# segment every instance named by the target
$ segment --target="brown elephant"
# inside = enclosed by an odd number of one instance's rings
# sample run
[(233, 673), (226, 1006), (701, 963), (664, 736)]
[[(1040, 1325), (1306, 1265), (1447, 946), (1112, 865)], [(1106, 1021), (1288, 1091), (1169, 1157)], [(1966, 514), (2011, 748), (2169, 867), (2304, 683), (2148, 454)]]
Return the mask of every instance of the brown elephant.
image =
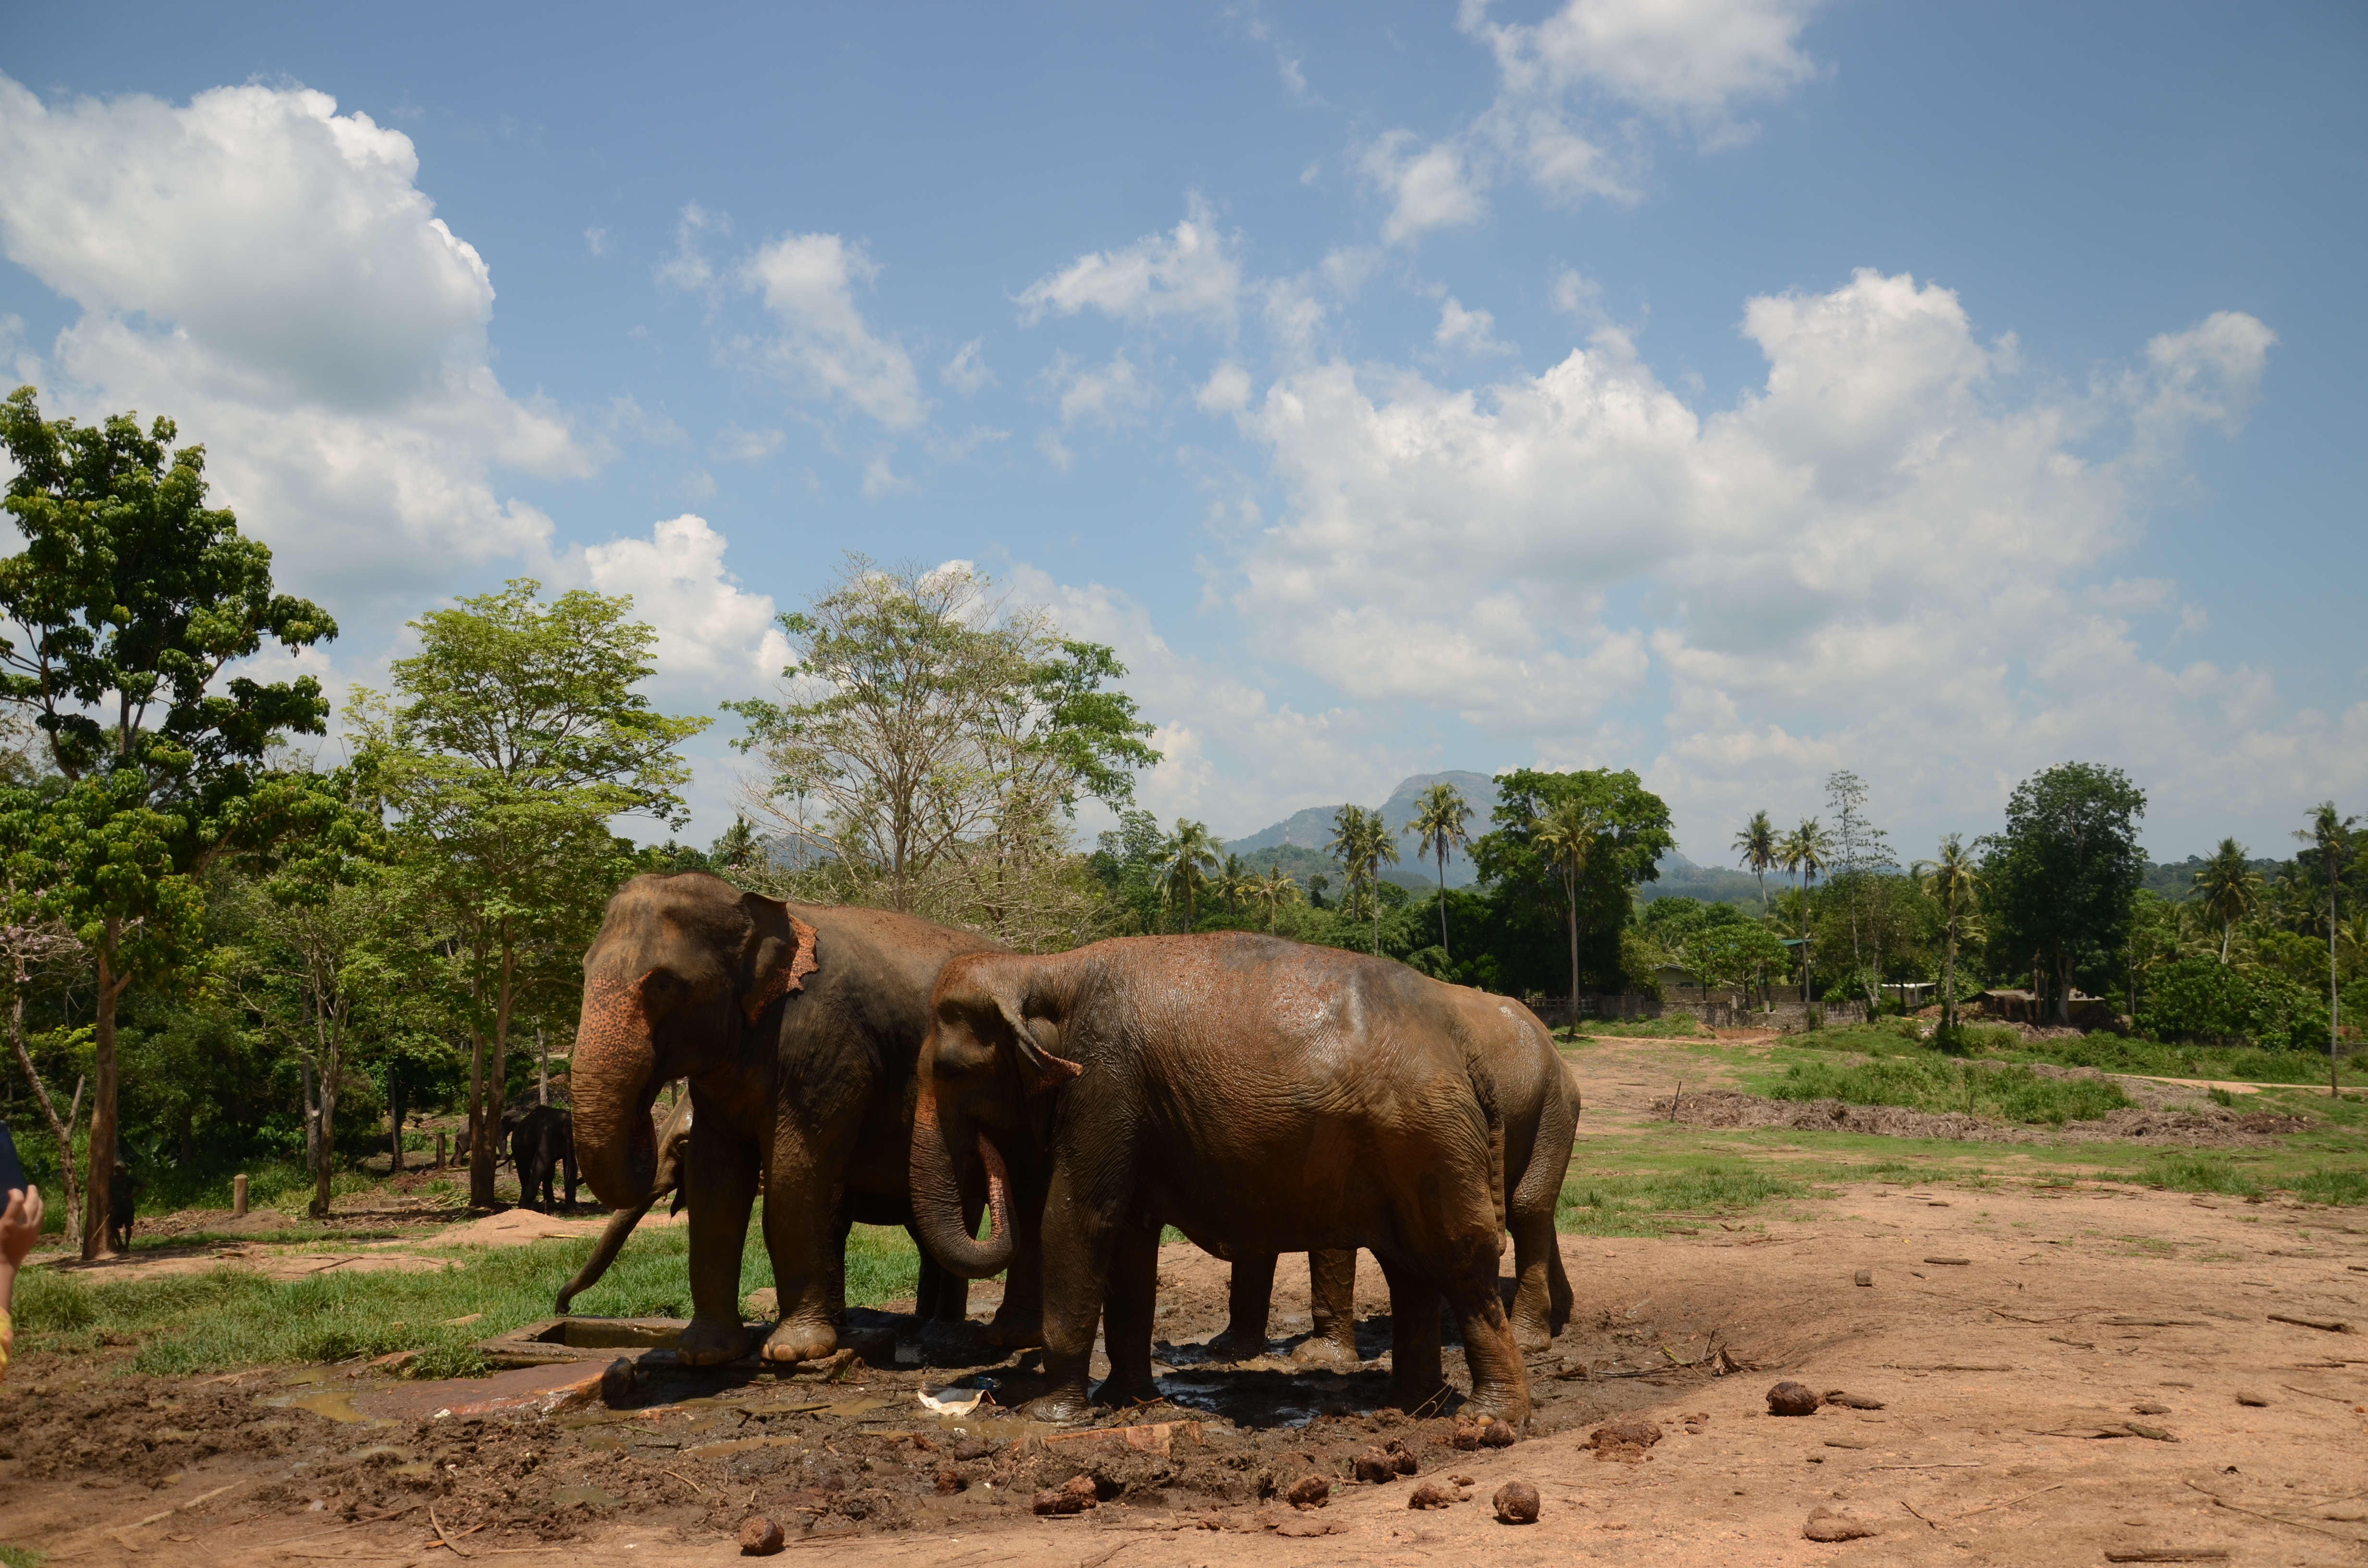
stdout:
[[(1446, 986), (1474, 1049), (1474, 1064), (1503, 1118), (1505, 1146), (1501, 1176), (1504, 1218), (1514, 1240), (1516, 1290), (1510, 1316), (1516, 1346), (1525, 1351), (1545, 1349), (1568, 1319), (1573, 1298), (1556, 1239), (1554, 1218), (1569, 1163), (1580, 1106), (1577, 1086), (1546, 1027), (1524, 1005), (1511, 999), (1463, 986)], [(1328, 1365), (1353, 1365), (1360, 1359), (1354, 1334), (1354, 1252), (1318, 1252), (1309, 1254), (1312, 1334), (1294, 1352), (1295, 1358)], [(1275, 1259), (1243, 1256), (1233, 1267), (1227, 1329), (1209, 1343), (1212, 1355), (1245, 1359), (1265, 1351)]]
[[(1530, 1410), (1526, 1374), (1496, 1289), (1505, 1122), (1476, 1070), (1468, 1020), (1447, 989), (1396, 963), (1252, 934), (1111, 939), (1053, 957), (972, 954), (951, 960), (938, 980), (913, 1128), (911, 1187), (916, 1221), (929, 1249), (953, 1272), (974, 1278), (1005, 1267), (1014, 1249), (1005, 1165), (1027, 1159), (1045, 1171), (1040, 1221), (1046, 1392), (1025, 1408), (1032, 1418), (1073, 1420), (1087, 1409), (1087, 1367), (1099, 1319), (1112, 1372), (1094, 1396), (1106, 1404), (1156, 1397), (1149, 1359), (1158, 1241), (1166, 1223), (1223, 1258), (1365, 1246), (1381, 1257), (1398, 1305), (1402, 1348), (1394, 1396), (1408, 1409), (1435, 1395), (1440, 1295), (1460, 1320), (1477, 1408), (1523, 1423)], [(963, 1226), (962, 1177), (973, 1148), (988, 1169), (996, 1233), (980, 1243)]]
[[(662, 1084), (687, 1077), (693, 1113), (677, 1170), (688, 1190), (692, 1317), (679, 1343), (686, 1362), (711, 1365), (746, 1354), (752, 1336), (740, 1322), (740, 1264), (752, 1205), (762, 1186), (765, 1237), (780, 1312), (761, 1346), (766, 1359), (798, 1363), (831, 1354), (844, 1311), (844, 1237), (850, 1220), (903, 1221), (916, 1055), (928, 1028), (930, 986), (947, 959), (988, 949), (985, 940), (894, 912), (789, 903), (742, 891), (706, 872), (638, 875), (616, 894), (586, 960), (583, 1007), (571, 1075), (576, 1154), (585, 1177), (603, 1205), (624, 1210), (652, 1199), (659, 1163), (649, 1111)], [(1032, 1339), (1036, 1311), (1032, 1274), (1018, 1271), (996, 1326), (999, 1339)], [(939, 1316), (962, 1314), (959, 1288), (932, 1301)]]

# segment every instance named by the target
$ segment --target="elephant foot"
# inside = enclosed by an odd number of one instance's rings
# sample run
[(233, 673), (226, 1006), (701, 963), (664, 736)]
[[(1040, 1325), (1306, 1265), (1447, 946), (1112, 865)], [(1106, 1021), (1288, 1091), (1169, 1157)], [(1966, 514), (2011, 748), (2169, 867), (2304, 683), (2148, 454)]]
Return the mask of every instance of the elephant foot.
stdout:
[(824, 1360), (831, 1357), (837, 1347), (837, 1335), (831, 1324), (785, 1320), (776, 1324), (765, 1339), (761, 1353), (761, 1359), (774, 1363), (796, 1363)]
[(1486, 1421), (1491, 1419), (1503, 1420), (1518, 1432), (1526, 1429), (1531, 1412), (1531, 1403), (1526, 1389), (1518, 1385), (1491, 1383), (1478, 1386), (1457, 1413), (1459, 1420)]
[(1161, 1397), (1153, 1378), (1146, 1374), (1127, 1376), (1113, 1373), (1094, 1390), (1092, 1402), (1098, 1405), (1122, 1410), (1140, 1404), (1156, 1402)]
[(1403, 1381), (1393, 1380), (1385, 1403), (1409, 1415), (1420, 1418), (1439, 1415), (1450, 1392), (1443, 1381)]
[(1515, 1348), (1523, 1353), (1534, 1353), (1550, 1348), (1555, 1332), (1549, 1320), (1541, 1315), (1534, 1317), (1517, 1312), (1511, 1324)]
[(1055, 1391), (1028, 1402), (1019, 1407), (1019, 1413), (1023, 1420), (1059, 1424), (1070, 1424), (1087, 1418), (1091, 1414), (1091, 1404), (1083, 1389)]
[(677, 1345), (677, 1356), (685, 1366), (713, 1366), (736, 1360), (746, 1355), (755, 1340), (755, 1331), (734, 1320), (722, 1320), (696, 1317), (684, 1328)]
[(1041, 1348), (1044, 1342), (1041, 1312), (1008, 1312), (999, 1311), (984, 1331), (987, 1344), (1008, 1350)]
[(1268, 1343), (1263, 1335), (1250, 1335), (1229, 1328), (1207, 1341), (1203, 1347), (1211, 1360), (1221, 1362), (1239, 1362), (1255, 1358), (1267, 1353)]
[(1292, 1359), (1304, 1365), (1353, 1370), (1362, 1364), (1352, 1342), (1326, 1335), (1310, 1337), (1292, 1349)]

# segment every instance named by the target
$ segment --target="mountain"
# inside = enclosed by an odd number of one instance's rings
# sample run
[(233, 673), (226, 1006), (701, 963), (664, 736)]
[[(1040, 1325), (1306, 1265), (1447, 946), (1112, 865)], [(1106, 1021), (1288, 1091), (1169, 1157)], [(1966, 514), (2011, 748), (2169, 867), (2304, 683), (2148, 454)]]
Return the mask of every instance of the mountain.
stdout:
[[(1455, 785), (1474, 809), (1470, 830), (1474, 837), (1487, 830), (1497, 796), (1494, 780), (1487, 776), (1463, 770), (1413, 775), (1401, 781), (1380, 807), (1385, 823), (1401, 832), (1412, 818), (1420, 791), (1440, 781)], [(1306, 808), (1280, 822), (1225, 845), (1248, 861), (1259, 852), (1292, 846), (1322, 854), (1333, 832), (1333, 819), (1339, 804)], [(1415, 864), (1413, 841), (1401, 838), (1401, 854), (1406, 858), (1398, 867), (1383, 869), (1385, 878), (1413, 886), (1429, 887), (1436, 885), (1436, 868), (1426, 862)], [(1447, 886), (1468, 886), (1475, 878), (1469, 858), (1458, 851), (1445, 868)]]

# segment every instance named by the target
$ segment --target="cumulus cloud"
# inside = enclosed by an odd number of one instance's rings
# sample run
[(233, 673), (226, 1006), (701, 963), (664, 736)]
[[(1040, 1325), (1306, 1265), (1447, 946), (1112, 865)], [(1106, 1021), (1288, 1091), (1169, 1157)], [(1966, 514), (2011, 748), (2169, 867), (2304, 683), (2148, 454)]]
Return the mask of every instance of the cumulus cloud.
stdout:
[(53, 410), (93, 415), (131, 407), (175, 416), (185, 438), (208, 443), (216, 495), (275, 549), (281, 580), (347, 609), (412, 600), (467, 565), (543, 551), (552, 523), (532, 506), (499, 495), (492, 475), (503, 468), (557, 477), (587, 473), (594, 460), (557, 413), (508, 396), (490, 368), (486, 334), (495, 293), (483, 257), (441, 221), (416, 185), (417, 157), (408, 138), (308, 89), (251, 86), (209, 90), (179, 107), (141, 95), (48, 106), (16, 82), (0, 80), (0, 250), (81, 310), (35, 369)]
[(1469, 167), (1469, 152), (1452, 140), (1422, 146), (1412, 132), (1400, 130), (1383, 134), (1366, 149), (1359, 164), (1366, 176), (1392, 203), (1383, 225), (1384, 240), (1398, 244), (1433, 228), (1462, 226), (1478, 220), (1486, 210), (1476, 174)]
[(1440, 320), (1434, 333), (1434, 342), (1440, 349), (1480, 356), (1498, 356), (1512, 353), (1512, 347), (1493, 336), (1494, 316), (1490, 312), (1465, 308), (1459, 300), (1451, 295), (1442, 303)]
[(1071, 316), (1090, 309), (1120, 321), (1144, 322), (1171, 317), (1201, 318), (1230, 325), (1242, 287), (1242, 269), (1203, 199), (1195, 192), (1188, 199), (1188, 214), (1170, 233), (1147, 236), (1122, 249), (1087, 254), (1058, 272), (1039, 279), (1017, 297), (1031, 324), (1049, 314)]
[(1751, 300), (1742, 327), (1768, 359), (1765, 383), (1728, 408), (1700, 418), (1609, 328), (1549, 369), (1474, 388), (1442, 387), (1408, 371), (1326, 362), (1281, 378), (1246, 419), (1270, 449), (1292, 505), (1241, 557), (1232, 601), (1269, 646), (1360, 702), (1418, 702), (1573, 761), (1589, 756), (1607, 716), (1642, 698), (1655, 672), (1668, 684), (1659, 778), (1695, 803), (1794, 784), (1807, 803), (1821, 772), (1882, 754), (1930, 759), (1924, 794), (1988, 800), (1997, 779), (2072, 754), (2162, 759), (2185, 776), (2211, 775), (2237, 734), (2279, 756), (2312, 724), (2282, 711), (2256, 671), (2169, 667), (2147, 650), (2186, 615), (2171, 588), (2115, 584), (2102, 570), (2135, 537), (2189, 431), (2241, 418), (2275, 337), (2253, 317), (2227, 313), (2148, 344), (2141, 361), (2083, 394), (2034, 392), (2017, 374), (2011, 339), (1983, 340), (1950, 290), (1863, 271), (1832, 292)]
[(558, 575), (609, 594), (632, 595), (636, 617), (657, 629), (659, 681), (668, 691), (709, 699), (715, 692), (756, 689), (778, 676), (791, 656), (786, 640), (775, 623), (773, 598), (744, 590), (723, 563), (727, 540), (700, 517), (689, 513), (654, 524), (649, 539), (626, 538), (586, 548), (560, 565)]
[(1196, 394), (1195, 401), (1202, 410), (1212, 413), (1232, 413), (1246, 407), (1249, 402), (1252, 389), (1249, 375), (1238, 365), (1229, 360), (1219, 364)]
[(798, 234), (792, 232), (760, 247), (742, 267), (742, 278), (760, 291), (765, 305), (786, 328), (782, 335), (764, 347), (760, 357), (817, 397), (841, 396), (890, 429), (905, 429), (918, 424), (928, 412), (909, 355), (898, 343), (875, 335), (854, 301), (854, 283), (871, 283), (881, 269), (862, 249), (832, 233)]
[(1064, 426), (1088, 420), (1105, 426), (1114, 426), (1126, 412), (1147, 405), (1154, 397), (1153, 390), (1122, 350), (1105, 366), (1077, 366), (1063, 357), (1046, 372), (1046, 380), (1057, 389), (1057, 400)]

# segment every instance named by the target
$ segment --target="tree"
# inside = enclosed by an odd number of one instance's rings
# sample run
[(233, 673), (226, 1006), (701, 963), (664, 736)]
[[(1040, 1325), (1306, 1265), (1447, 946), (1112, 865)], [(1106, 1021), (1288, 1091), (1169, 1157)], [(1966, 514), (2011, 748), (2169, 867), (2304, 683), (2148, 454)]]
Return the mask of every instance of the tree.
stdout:
[(1956, 1027), (1955, 962), (1960, 943), (1971, 931), (1982, 879), (1973, 855), (1964, 847), (1960, 835), (1952, 833), (1941, 840), (1937, 859), (1912, 867), (1924, 892), (1941, 907), (1944, 957), (1942, 993), (1942, 1030), (1952, 1033)]
[(260, 653), (267, 641), (292, 652), (335, 637), (336, 624), (317, 605), (273, 591), (268, 547), (241, 535), (231, 511), (208, 506), (202, 447), (170, 449), (178, 433), (171, 419), (156, 418), (144, 434), (128, 412), (94, 427), (41, 419), (33, 388), (21, 387), (0, 406), (0, 442), (17, 469), (5, 502), (26, 548), (0, 563), (0, 617), (16, 635), (0, 640), (0, 697), (30, 712), (65, 788), (34, 801), (35, 816), (15, 845), (57, 870), (43, 877), (49, 914), (69, 925), (95, 960), (94, 1095), (81, 1243), (85, 1258), (104, 1249), (118, 1129), (117, 1007), (135, 980), (170, 981), (187, 957), (202, 907), (201, 873), (225, 849), (263, 841), (305, 813), (308, 787), (278, 781), (264, 766), (269, 750), (289, 733), (321, 734), (329, 708), (312, 676), (268, 684), (242, 675), (217, 684), (226, 667)]
[(2058, 1020), (2068, 1024), (2072, 992), (2084, 976), (2101, 988), (2114, 956), (2124, 948), (2146, 862), (2135, 825), (2145, 808), (2145, 797), (2118, 768), (2070, 762), (2037, 773), (2018, 786), (2009, 800), (2003, 833), (1985, 839), (1984, 874), (1993, 911), (1993, 950), (2032, 959), (2035, 988), (2054, 1001)]
[(1270, 934), (1273, 930), (1279, 910), (1299, 902), (1300, 889), (1296, 879), (1281, 871), (1279, 866), (1271, 866), (1264, 877), (1256, 879), (1252, 885), (1252, 897), (1265, 911), (1265, 929)]
[(1810, 894), (1817, 877), (1827, 869), (1831, 853), (1831, 838), (1816, 817), (1804, 818), (1793, 832), (1784, 836), (1778, 848), (1778, 863), (1789, 874), (1802, 879), (1800, 937), (1803, 959), (1803, 998), (1804, 1006), (1814, 1001), (1813, 958), (1809, 941)]
[(1439, 880), (1438, 903), (1442, 954), (1452, 958), (1449, 943), (1443, 869), (1452, 850), (1469, 846), (1468, 825), (1472, 813), (1469, 804), (1452, 784), (1442, 780), (1427, 787), (1416, 801), (1414, 813), (1404, 832), (1417, 836), (1418, 856), (1436, 859)]
[(1195, 927), (1198, 897), (1211, 887), (1211, 873), (1217, 869), (1223, 844), (1212, 836), (1204, 823), (1178, 818), (1175, 832), (1163, 847), (1162, 892), (1170, 903), (1181, 902), (1184, 909), (1184, 930), (1189, 933)]
[(1880, 1007), (1880, 977), (1864, 960), (1860, 943), (1863, 881), (1872, 873), (1895, 865), (1886, 844), (1887, 832), (1873, 824), (1866, 815), (1867, 789), (1854, 773), (1843, 769), (1829, 776), (1826, 782), (1829, 807), (1837, 816), (1833, 837), (1836, 872), (1828, 885), (1842, 884), (1850, 922), (1853, 968), (1860, 971), (1860, 983), (1866, 990), (1871, 1015)]
[(1131, 699), (1106, 685), (1125, 673), (1109, 647), (1058, 640), (1042, 611), (1008, 612), (990, 597), (992, 583), (964, 565), (887, 570), (850, 554), (835, 584), (804, 609), (780, 617), (796, 658), (784, 669), (782, 699), (725, 703), (749, 724), (739, 748), (763, 753), (773, 775), (752, 804), (780, 821), (794, 842), (825, 849), (864, 894), (875, 885), (890, 908), (912, 909), (920, 885), (939, 862), (985, 847), (1000, 878), (1042, 858), (1053, 824), (1087, 794), (1121, 806), (1131, 796), (1133, 771), (1158, 761)]
[(1546, 863), (1561, 881), (1566, 903), (1569, 939), (1571, 991), (1570, 1017), (1574, 1030), (1579, 1015), (1580, 973), (1578, 960), (1579, 888), (1604, 823), (1600, 813), (1587, 802), (1572, 797), (1554, 802), (1536, 829), (1535, 842)]
[(1352, 901), (1361, 892), (1370, 909), (1372, 925), (1372, 950), (1377, 957), (1380, 950), (1380, 901), (1376, 886), (1382, 863), (1399, 863), (1395, 836), (1388, 829), (1381, 812), (1351, 804), (1342, 806), (1335, 815), (1333, 835), (1325, 847), (1339, 860), (1346, 871)]
[(1578, 969), (1582, 976), (1592, 969), (1604, 990), (1626, 985), (1631, 972), (1621, 944), (1637, 884), (1656, 880), (1658, 858), (1674, 845), (1668, 804), (1644, 787), (1634, 771), (1582, 770), (1564, 773), (1517, 768), (1497, 777), (1498, 795), (1491, 831), (1473, 843), (1472, 857), (1495, 909), (1494, 927), (1500, 962), (1514, 971), (1503, 978), (1514, 984), (1533, 974), (1542, 991), (1569, 964), (1573, 888), (1539, 838), (1546, 819), (1565, 801), (1577, 801), (1600, 823), (1576, 881)]
[(2328, 881), (2328, 963), (2329, 1010), (2328, 1051), (2331, 1096), (2341, 1097), (2339, 1080), (2340, 984), (2338, 952), (2340, 926), (2337, 902), (2341, 881), (2342, 866), (2358, 817), (2341, 817), (2331, 800), (2313, 808), (2309, 828), (2295, 831), (2294, 837), (2318, 849), (2324, 858)]
[(0, 949), (6, 953), (12, 983), (9, 1030), (13, 1053), (29, 1083), (58, 1149), (64, 1216), (75, 1214), (79, 1183), (73, 1156), (72, 1124), (78, 1117), (82, 1085), (78, 1081), (69, 1109), (62, 1119), (28, 1049), (24, 1019), (26, 994), (37, 971), (79, 958), (85, 952), (82, 942), (60, 921), (43, 913), (48, 901), (38, 892), (20, 892), (13, 873), (5, 881), (6, 921), (0, 927)]
[(2248, 916), (2260, 903), (2264, 880), (2250, 866), (2245, 847), (2233, 838), (2225, 838), (2193, 878), (2196, 895), (2203, 908), (2222, 926), (2220, 960), (2224, 965), (2229, 961), (2229, 945), (2237, 924)]
[(664, 716), (635, 688), (654, 672), (655, 629), (631, 619), (632, 599), (575, 589), (544, 605), (537, 582), (519, 578), (499, 593), (466, 597), (411, 622), (422, 651), (393, 665), (393, 706), (358, 687), (352, 704), (364, 742), (364, 787), (377, 791), (395, 816), (393, 843), (424, 923), (440, 934), (451, 1000), (470, 1027), (471, 1203), (493, 1205), (496, 1132), (507, 1084), (508, 1039), (521, 1006), (538, 990), (567, 991), (609, 892), (636, 869), (632, 847), (609, 832), (610, 819), (631, 812), (677, 824), (684, 814), (678, 790), (689, 774), (676, 747), (708, 725), (705, 718)]
[(1738, 853), (1741, 863), (1753, 873), (1759, 882), (1764, 918), (1768, 909), (1764, 873), (1778, 863), (1779, 849), (1777, 835), (1765, 810), (1756, 812), (1745, 828), (1736, 834), (1732, 846)]

